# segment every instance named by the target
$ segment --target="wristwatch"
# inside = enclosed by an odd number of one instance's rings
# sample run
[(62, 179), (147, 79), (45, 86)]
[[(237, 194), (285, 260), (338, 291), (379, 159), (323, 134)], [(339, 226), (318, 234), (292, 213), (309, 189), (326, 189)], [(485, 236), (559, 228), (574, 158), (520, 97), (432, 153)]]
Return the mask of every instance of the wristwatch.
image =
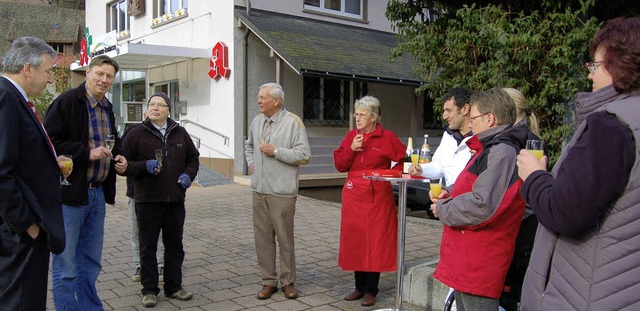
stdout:
[(273, 154), (274, 152), (274, 159), (277, 155), (278, 154), (277, 150), (278, 152), (277, 148), (275, 148)]

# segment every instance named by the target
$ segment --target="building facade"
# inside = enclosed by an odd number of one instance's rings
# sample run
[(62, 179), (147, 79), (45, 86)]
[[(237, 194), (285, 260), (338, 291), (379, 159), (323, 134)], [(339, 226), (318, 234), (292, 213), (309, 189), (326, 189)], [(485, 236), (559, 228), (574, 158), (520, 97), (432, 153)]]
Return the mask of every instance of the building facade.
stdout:
[(71, 67), (81, 75), (90, 57), (101, 54), (109, 55), (120, 63), (121, 70), (109, 95), (121, 125), (141, 122), (148, 96), (159, 91), (166, 92), (175, 104), (172, 110), (172, 118), (182, 123), (198, 144), (203, 163), (228, 177), (246, 174), (243, 146), (249, 124), (258, 111), (256, 100), (259, 85), (269, 81), (282, 84), (286, 94), (284, 107), (303, 118), (308, 132), (313, 154), (312, 164), (302, 168), (302, 174), (335, 173), (331, 152), (349, 129), (353, 127), (353, 102), (363, 95), (374, 95), (382, 101), (383, 125), (401, 137), (422, 135), (427, 127), (436, 126), (423, 120), (433, 120), (431, 104), (421, 95), (416, 95), (415, 88), (421, 85), (420, 80), (412, 75), (412, 67), (417, 64), (407, 56), (391, 62), (389, 55), (397, 41), (384, 14), (387, 2), (370, 0), (226, 0), (209, 1), (167, 0), (97, 0), (86, 2), (86, 37), (79, 61)]
[[(63, 1), (32, 0), (0, 0), (0, 29), (2, 29), (2, 40), (0, 40), (0, 58), (6, 53), (15, 39), (26, 36), (39, 37), (53, 47), (59, 53), (56, 63), (62, 66), (68, 66), (79, 50), (78, 43), (84, 35), (84, 1), (75, 6)], [(66, 81), (56, 81), (53, 92), (60, 92), (66, 85)]]

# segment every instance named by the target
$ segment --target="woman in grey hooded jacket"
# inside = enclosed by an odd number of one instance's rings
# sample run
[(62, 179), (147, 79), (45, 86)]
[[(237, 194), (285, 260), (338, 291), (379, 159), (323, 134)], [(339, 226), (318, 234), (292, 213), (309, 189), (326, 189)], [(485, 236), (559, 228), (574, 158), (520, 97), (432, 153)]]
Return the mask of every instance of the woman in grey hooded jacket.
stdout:
[(593, 83), (593, 92), (577, 94), (575, 109), (577, 130), (550, 174), (545, 171), (546, 157), (539, 161), (524, 149), (517, 158), (519, 174), (524, 181), (520, 193), (534, 211), (540, 223), (536, 236), (533, 251), (523, 286), (521, 311), (542, 310), (640, 310), (640, 299), (637, 293), (640, 287), (640, 190), (640, 64), (640, 17), (612, 19), (595, 35), (589, 48), (594, 61), (587, 64), (589, 78)]

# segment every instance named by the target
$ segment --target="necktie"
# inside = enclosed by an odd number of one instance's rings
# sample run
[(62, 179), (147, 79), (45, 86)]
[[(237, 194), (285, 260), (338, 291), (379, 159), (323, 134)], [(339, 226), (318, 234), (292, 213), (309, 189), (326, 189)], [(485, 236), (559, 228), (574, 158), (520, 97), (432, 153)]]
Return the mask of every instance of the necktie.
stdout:
[(41, 126), (44, 132), (51, 149), (53, 154), (56, 159), (57, 157), (57, 156), (55, 152), (55, 149), (47, 133), (46, 134), (46, 130), (44, 127), (37, 111), (33, 103), (29, 101), (28, 100), (28, 105), (31, 109), (35, 115)]
[(265, 124), (263, 129), (262, 142), (267, 143), (271, 142), (270, 141), (271, 132), (272, 128), (272, 121), (270, 120), (266, 120)]

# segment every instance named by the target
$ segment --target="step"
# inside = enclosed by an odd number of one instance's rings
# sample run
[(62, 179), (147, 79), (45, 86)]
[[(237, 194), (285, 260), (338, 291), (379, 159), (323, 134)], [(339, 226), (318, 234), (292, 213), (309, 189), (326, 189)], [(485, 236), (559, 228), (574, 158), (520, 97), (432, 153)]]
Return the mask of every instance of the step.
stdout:
[(347, 175), (346, 173), (335, 173), (330, 173), (308, 174), (300, 175), (299, 186), (301, 188), (323, 187), (332, 186), (343, 186)]
[(403, 301), (414, 305), (423, 307), (427, 310), (443, 310), (444, 306), (444, 302), (450, 288), (432, 277), (439, 258), (435, 258), (427, 259), (422, 263), (407, 269), (403, 281)]
[[(310, 164), (308, 165), (304, 165), (300, 167), (300, 175), (315, 174), (325, 174), (338, 173), (333, 164), (318, 165), (314, 164)], [(312, 163), (314, 163), (313, 161), (312, 159)]]
[(338, 146), (325, 146), (315, 145), (311, 145), (310, 148), (312, 156), (319, 155), (333, 155), (333, 151), (338, 148), (336, 147)]
[(327, 165), (334, 166), (334, 162), (333, 155), (322, 155), (312, 154), (311, 165)]
[(313, 146), (315, 145), (320, 146), (332, 146), (336, 147), (339, 146), (340, 142), (342, 141), (343, 137), (308, 137), (309, 144)]

